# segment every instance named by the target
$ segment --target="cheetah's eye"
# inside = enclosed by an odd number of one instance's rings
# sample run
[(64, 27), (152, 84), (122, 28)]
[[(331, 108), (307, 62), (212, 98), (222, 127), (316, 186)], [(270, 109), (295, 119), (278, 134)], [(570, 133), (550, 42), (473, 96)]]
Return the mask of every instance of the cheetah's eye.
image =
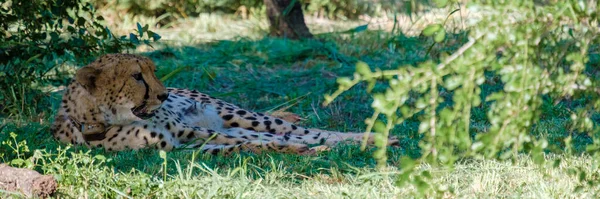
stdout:
[(137, 73), (131, 76), (133, 77), (133, 78), (139, 81), (142, 81), (143, 79), (142, 74), (141, 73)]

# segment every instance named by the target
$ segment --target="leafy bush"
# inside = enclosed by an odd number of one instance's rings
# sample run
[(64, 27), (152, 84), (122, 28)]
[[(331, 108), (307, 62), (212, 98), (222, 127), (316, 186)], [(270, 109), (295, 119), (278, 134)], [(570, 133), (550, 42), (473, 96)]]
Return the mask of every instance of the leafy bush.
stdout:
[[(597, 87), (600, 83), (595, 76), (599, 69), (589, 61), (590, 50), (598, 47), (598, 8), (594, 2), (588, 4), (583, 1), (556, 1), (537, 4), (532, 1), (481, 1), (470, 4), (468, 9), (476, 9), (485, 14), (479, 18), (470, 19), (472, 27), (468, 29), (469, 41), (451, 55), (443, 56), (437, 61), (426, 61), (415, 66), (402, 66), (394, 70), (373, 70), (364, 63), (358, 63), (353, 77), (338, 78), (339, 89), (331, 95), (326, 96), (326, 105), (343, 92), (362, 82), (368, 83), (367, 90), (371, 91), (377, 85), (387, 87), (384, 91), (372, 92), (374, 115), (366, 120), (367, 132), (376, 131), (376, 143), (380, 148), (373, 155), (382, 167), (386, 161), (386, 138), (392, 129), (410, 119), (420, 119), (419, 131), (424, 137), (420, 144), (422, 155), (418, 159), (402, 158), (402, 170), (397, 184), (410, 184), (415, 186), (417, 194), (445, 193), (449, 187), (432, 187), (428, 182), (432, 175), (426, 170), (418, 169), (420, 164), (436, 165), (451, 168), (457, 160), (472, 158), (495, 158), (504, 160), (514, 158), (523, 153), (530, 155), (537, 164), (544, 165), (544, 152), (552, 150), (546, 138), (530, 134), (545, 114), (550, 114), (543, 109), (542, 104), (555, 105), (576, 99), (580, 102), (572, 106), (571, 116), (567, 119), (573, 134), (580, 133), (591, 137), (593, 141), (587, 148), (587, 152), (597, 157), (600, 144), (598, 121), (591, 120), (600, 106)], [(442, 24), (434, 24), (424, 29), (423, 35), (432, 37), (435, 42), (443, 42), (447, 33)], [(596, 187), (598, 175), (575, 170), (572, 174), (581, 176), (582, 184)], [(562, 149), (571, 150), (570, 136), (562, 142), (564, 148), (554, 151), (562, 154)], [(486, 111), (485, 118), (474, 118), (474, 111)], [(472, 121), (484, 121), (485, 128), (475, 128)], [(491, 89), (492, 85), (500, 85), (501, 89)], [(440, 0), (438, 5), (446, 5), (446, 1)], [(549, 165), (558, 166), (558, 162), (554, 162)]]
[[(89, 58), (99, 54), (114, 52), (118, 52), (124, 49), (130, 48), (141, 41), (137, 38), (145, 35), (157, 41), (160, 37), (144, 27), (138, 26), (138, 33), (120, 37), (116, 37), (108, 28), (101, 24), (103, 17), (95, 15), (94, 7), (89, 3), (83, 3), (79, 1), (72, 1), (52, 0), (48, 1), (34, 0), (14, 0), (0, 3), (0, 63), (0, 101), (4, 102), (0, 107), (0, 114), (16, 115), (26, 112), (26, 106), (31, 108), (30, 113), (34, 112), (42, 94), (32, 88), (39, 88), (49, 83), (65, 84), (64, 80), (65, 70), (60, 70), (62, 65), (73, 60), (86, 63)], [(147, 38), (142, 41), (148, 42)]]

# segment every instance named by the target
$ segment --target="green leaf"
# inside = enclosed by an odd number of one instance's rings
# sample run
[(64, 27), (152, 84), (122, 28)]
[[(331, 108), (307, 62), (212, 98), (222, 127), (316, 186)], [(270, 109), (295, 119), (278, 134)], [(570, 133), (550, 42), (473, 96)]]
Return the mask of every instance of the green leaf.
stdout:
[(151, 36), (155, 42), (160, 40), (161, 38), (161, 36), (154, 32), (150, 31), (148, 31), (149, 36)]
[(140, 23), (138, 23), (140, 22), (136, 23), (137, 27), (138, 35), (141, 37), (143, 37), (144, 33), (143, 29)]
[(353, 29), (352, 33), (356, 33), (364, 31), (368, 29), (368, 24), (364, 24), (366, 25), (363, 25), (356, 27)]
[(106, 157), (102, 155), (98, 154), (99, 155), (94, 156), (94, 160), (95, 159), (102, 161), (105, 161), (106, 159)]
[(386, 128), (386, 126), (382, 121), (378, 120), (376, 120), (373, 126), (373, 130), (376, 132), (381, 133), (385, 132)]
[(440, 43), (440, 42), (444, 41), (446, 34), (445, 30), (444, 28), (440, 28), (435, 34), (434, 36), (434, 40), (436, 43)]
[(20, 166), (24, 164), (26, 162), (22, 159), (18, 158), (19, 159), (14, 159), (11, 161), (11, 165), (13, 165)]
[(373, 153), (373, 158), (377, 159), (381, 159), (385, 157), (385, 151), (383, 150), (378, 150)]
[(129, 37), (130, 42), (131, 42), (137, 45), (138, 44), (140, 44), (140, 42), (138, 38), (135, 34), (131, 33), (130, 32)]
[(384, 146), (384, 142), (385, 142), (387, 138), (381, 133), (376, 133), (374, 136), (374, 140), (375, 146), (382, 147), (386, 147)]
[(443, 82), (445, 83), (444, 87), (451, 91), (455, 89), (463, 83), (461, 81), (463, 77), (458, 75), (456, 75), (454, 76), (449, 77)]
[(371, 76), (372, 73), (370, 68), (369, 67), (365, 62), (360, 61), (356, 63), (356, 72), (362, 76)]
[(447, 5), (448, 1), (449, 0), (433, 0), (434, 4), (439, 8), (445, 7)]
[(338, 78), (336, 82), (339, 84), (341, 90), (342, 89), (350, 88), (352, 85), (353, 84), (351, 79), (347, 77), (340, 77), (342, 78)]
[(166, 159), (167, 156), (165, 151), (164, 150), (160, 150), (159, 155), (160, 158), (162, 159)]
[(439, 31), (443, 26), (440, 24), (430, 24), (432, 25), (428, 25), (424, 30), (423, 28), (422, 34), (425, 36), (431, 36), (435, 33)]

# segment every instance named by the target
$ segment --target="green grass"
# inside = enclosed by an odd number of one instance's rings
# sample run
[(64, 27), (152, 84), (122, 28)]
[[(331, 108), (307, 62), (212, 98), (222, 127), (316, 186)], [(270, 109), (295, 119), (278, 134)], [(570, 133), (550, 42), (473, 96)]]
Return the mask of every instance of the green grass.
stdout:
[[(370, 30), (354, 34), (325, 34), (318, 36), (324, 42), (300, 41), (263, 37), (265, 33), (265, 21), (251, 21), (233, 22), (226, 18), (207, 16), (180, 22), (171, 28), (156, 30), (166, 39), (154, 48), (140, 47), (136, 52), (149, 57), (157, 63), (159, 78), (180, 67), (189, 67), (164, 82), (166, 86), (195, 89), (251, 110), (270, 111), (290, 106), (287, 110), (305, 118), (299, 125), (341, 131), (361, 131), (365, 129), (364, 119), (372, 114), (369, 95), (364, 91), (365, 85), (361, 85), (344, 94), (327, 107), (322, 107), (323, 95), (336, 90), (336, 77), (351, 76), (354, 71), (353, 60), (363, 60), (373, 67), (389, 69), (439, 58), (439, 54), (450, 54), (465, 42), (465, 32), (457, 31), (443, 44), (434, 46), (430, 54), (425, 53), (433, 40), (412, 34), (402, 35), (380, 30)], [(21, 119), (3, 118), (0, 124), (0, 140), (9, 140), (9, 132), (17, 132), (19, 141), (25, 140), (29, 149), (22, 158), (34, 155), (34, 148), (47, 151), (34, 160), (38, 170), (58, 177), (60, 186), (56, 197), (65, 198), (89, 197), (94, 198), (134, 197), (165, 198), (402, 198), (411, 197), (412, 187), (394, 185), (399, 168), (399, 160), (402, 156), (419, 157), (418, 119), (411, 119), (399, 126), (391, 133), (400, 139), (402, 147), (389, 149), (388, 167), (383, 171), (374, 170), (375, 162), (371, 157), (372, 148), (363, 153), (356, 145), (343, 145), (315, 156), (301, 156), (268, 153), (264, 154), (206, 155), (197, 154), (192, 151), (176, 151), (167, 153), (166, 170), (158, 152), (152, 150), (108, 152), (98, 149), (72, 148), (66, 151), (57, 149), (66, 147), (51, 138), (48, 128), (59, 103), (61, 92), (47, 93), (53, 106), (37, 115)], [(579, 192), (572, 191), (579, 183), (577, 176), (569, 174), (570, 169), (582, 167), (588, 173), (595, 172), (591, 157), (583, 155), (561, 155), (563, 162), (556, 168), (536, 167), (528, 156), (522, 155), (514, 163), (489, 160), (463, 160), (456, 164), (454, 171), (421, 164), (421, 169), (428, 170), (434, 175), (432, 185), (443, 185), (454, 192), (445, 197), (474, 198), (500, 197), (505, 198), (586, 198), (596, 193), (598, 189), (586, 189)], [(533, 130), (532, 134), (547, 137), (555, 148), (562, 148), (564, 138), (573, 133), (566, 124), (570, 107), (563, 104), (555, 105), (548, 101), (542, 107), (547, 115)], [(484, 132), (488, 124), (485, 115), (488, 108), (484, 105), (473, 110), (473, 129)], [(1, 161), (9, 161), (19, 157), (4, 143), (0, 147)], [(575, 135), (575, 152), (582, 152), (591, 139), (585, 135)], [(328, 22), (336, 25), (333, 31), (344, 31), (360, 23), (350, 22), (340, 23)], [(502, 88), (501, 84), (485, 84), (482, 96)], [(325, 32), (316, 25), (313, 32)], [(547, 160), (554, 160), (558, 156), (548, 155)], [(104, 162), (97, 154), (111, 160)], [(416, 30), (423, 25), (410, 26)], [(223, 26), (227, 22), (235, 23), (230, 26)], [(402, 28), (406, 32), (415, 31)], [(383, 88), (376, 85), (375, 90)]]

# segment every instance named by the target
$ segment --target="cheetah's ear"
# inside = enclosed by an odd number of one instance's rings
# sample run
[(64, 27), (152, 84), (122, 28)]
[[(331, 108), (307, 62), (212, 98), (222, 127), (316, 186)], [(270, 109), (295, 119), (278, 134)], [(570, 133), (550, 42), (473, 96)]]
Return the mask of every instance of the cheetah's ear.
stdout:
[(91, 92), (96, 88), (96, 80), (101, 71), (102, 70), (91, 67), (87, 66), (78, 70), (76, 74), (76, 81), (82, 85), (83, 85), (85, 89)]

